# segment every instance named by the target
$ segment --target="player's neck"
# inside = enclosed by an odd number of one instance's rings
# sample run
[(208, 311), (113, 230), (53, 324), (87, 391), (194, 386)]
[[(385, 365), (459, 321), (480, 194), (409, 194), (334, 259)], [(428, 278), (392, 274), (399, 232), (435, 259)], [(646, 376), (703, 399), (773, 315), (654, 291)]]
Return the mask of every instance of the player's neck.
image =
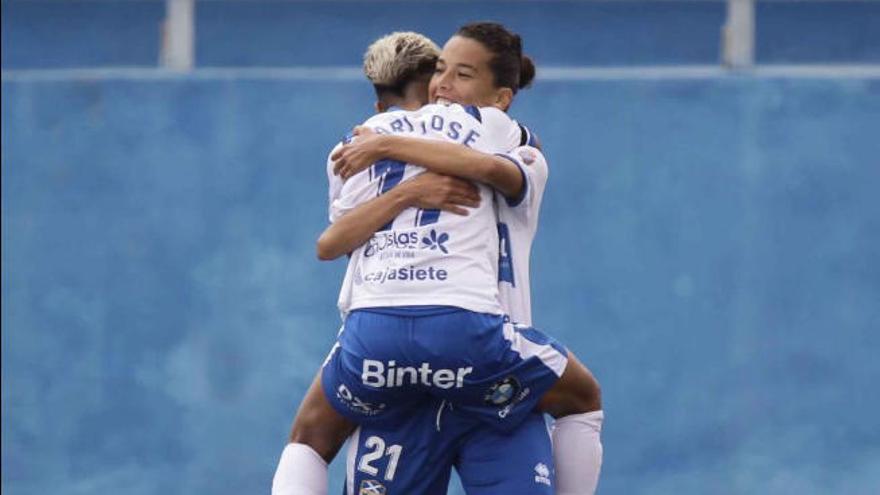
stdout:
[(417, 110), (423, 106), (423, 102), (412, 100), (405, 98), (386, 98), (379, 102), (377, 110), (378, 109), (380, 113), (395, 109), (410, 111)]

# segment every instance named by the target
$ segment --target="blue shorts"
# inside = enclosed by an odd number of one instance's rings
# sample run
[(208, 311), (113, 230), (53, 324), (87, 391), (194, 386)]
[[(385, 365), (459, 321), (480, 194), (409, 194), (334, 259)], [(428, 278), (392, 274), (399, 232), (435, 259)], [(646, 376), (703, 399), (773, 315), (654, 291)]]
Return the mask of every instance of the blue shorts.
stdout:
[(401, 422), (392, 427), (376, 425), (362, 426), (356, 429), (349, 439), (347, 449), (345, 495), (404, 495), (409, 494), (446, 495), (458, 440), (446, 427), (443, 432), (436, 427), (438, 414), (442, 414), (445, 405), (443, 401), (436, 400), (417, 408)]
[(322, 387), (331, 405), (342, 415), (362, 426), (393, 427), (433, 399), (447, 400), (458, 411), (469, 415), (500, 431), (510, 431), (533, 410), (541, 397), (558, 379), (567, 364), (567, 351), (553, 339), (530, 327), (519, 327), (505, 322), (502, 316), (478, 313), (450, 307), (410, 307), (406, 308), (380, 308), (354, 311), (349, 314), (335, 346), (322, 371)]
[(552, 447), (550, 435), (542, 413), (531, 411), (514, 430), (507, 432), (498, 431), (480, 426), (470, 433), (459, 446), (455, 466), (465, 492), (469, 495), (554, 495), (556, 486)]
[(555, 477), (550, 438), (542, 413), (530, 412), (513, 431), (503, 432), (488, 428), (480, 421), (456, 410), (444, 401), (435, 400), (417, 409), (394, 429), (367, 425), (359, 427), (349, 440), (346, 475), (346, 495), (446, 495), (452, 467), (457, 470), (463, 487), (468, 495), (554, 495)]

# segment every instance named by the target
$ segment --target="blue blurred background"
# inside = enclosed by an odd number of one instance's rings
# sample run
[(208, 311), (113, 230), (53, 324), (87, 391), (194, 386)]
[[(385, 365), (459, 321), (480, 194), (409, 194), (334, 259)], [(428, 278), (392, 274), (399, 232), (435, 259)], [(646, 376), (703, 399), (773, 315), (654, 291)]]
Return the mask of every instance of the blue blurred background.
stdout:
[[(335, 301), (345, 262), (317, 262), (313, 243), (326, 224), (325, 156), (341, 135), (371, 114), (373, 90), (355, 73), (365, 46), (381, 34), (402, 29), (422, 31), (442, 43), (461, 23), (479, 19), (497, 19), (521, 33), (540, 70), (534, 87), (521, 93), (511, 113), (540, 133), (552, 168), (532, 268), (535, 322), (571, 346), (603, 383), (606, 416), (601, 494), (875, 494), (880, 484), (880, 198), (880, 2), (758, 2), (756, 70), (729, 72), (717, 67), (726, 6), (721, 1), (429, 1), (421, 2), (199, 1), (196, 7), (196, 71), (180, 73), (156, 69), (164, 1), (8, 1), (2, 4), (2, 488), (13, 494), (266, 494), (293, 414), (339, 327)], [(341, 493), (342, 462), (331, 466), (331, 493)], [(810, 64), (809, 70), (771, 70), (776, 64)], [(355, 68), (306, 74), (297, 67)], [(587, 67), (576, 78), (564, 70)]]

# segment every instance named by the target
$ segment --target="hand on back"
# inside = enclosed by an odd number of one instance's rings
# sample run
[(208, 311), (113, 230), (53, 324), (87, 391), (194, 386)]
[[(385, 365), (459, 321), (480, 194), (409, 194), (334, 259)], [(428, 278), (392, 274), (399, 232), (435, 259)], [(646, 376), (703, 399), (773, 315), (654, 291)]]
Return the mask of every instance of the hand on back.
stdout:
[(472, 182), (458, 178), (429, 172), (424, 172), (409, 180), (402, 182), (398, 187), (403, 188), (412, 202), (412, 206), (424, 209), (438, 209), (460, 215), (467, 215), (468, 211), (464, 207), (477, 207), (480, 203), (480, 196), (478, 188)]
[(367, 127), (359, 126), (354, 129), (354, 139), (341, 147), (332, 154), (331, 158), (334, 162), (334, 174), (346, 179), (367, 168), (377, 161), (383, 158), (381, 147), (383, 137)]

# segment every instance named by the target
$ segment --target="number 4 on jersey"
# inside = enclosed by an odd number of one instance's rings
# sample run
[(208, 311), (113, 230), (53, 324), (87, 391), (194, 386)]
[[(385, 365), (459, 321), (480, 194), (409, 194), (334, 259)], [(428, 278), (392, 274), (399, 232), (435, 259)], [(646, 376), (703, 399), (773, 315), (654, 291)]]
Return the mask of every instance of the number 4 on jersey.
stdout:
[[(384, 194), (401, 182), (405, 173), (407, 163), (399, 161), (386, 159), (376, 162), (370, 169), (370, 174), (371, 180), (378, 181), (377, 188), (377, 196)], [(441, 213), (439, 209), (418, 209), (416, 216), (416, 226), (422, 226), (437, 223)], [(380, 228), (379, 231), (386, 231), (391, 229), (394, 222), (393, 220)]]

